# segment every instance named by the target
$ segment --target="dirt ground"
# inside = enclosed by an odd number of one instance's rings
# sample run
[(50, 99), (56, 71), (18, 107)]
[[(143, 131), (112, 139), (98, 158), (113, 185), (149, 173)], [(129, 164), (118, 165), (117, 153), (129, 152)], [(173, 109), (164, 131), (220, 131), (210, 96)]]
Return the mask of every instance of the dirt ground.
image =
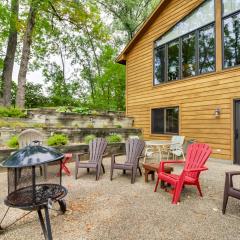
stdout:
[[(113, 181), (109, 181), (110, 158), (105, 158), (104, 163), (106, 170), (105, 176), (101, 176), (99, 181), (95, 181), (95, 174), (93, 170), (89, 175), (85, 169), (80, 169), (78, 181), (72, 176), (64, 176), (63, 182), (69, 192), (66, 199), (68, 209), (65, 215), (53, 210), (51, 212), (51, 219), (53, 239), (66, 240), (84, 240), (107, 239), (118, 240), (122, 239), (132, 240), (175, 239), (179, 240), (208, 239), (240, 239), (240, 201), (234, 199), (230, 199), (228, 205), (226, 215), (222, 215), (221, 211), (225, 172), (231, 170), (240, 170), (240, 166), (234, 166), (229, 161), (215, 160), (209, 160), (207, 164), (209, 170), (201, 175), (201, 183), (204, 196), (205, 197), (201, 198), (194, 187), (186, 187), (183, 191), (180, 204), (176, 205), (171, 205), (171, 195), (159, 188), (155, 194), (153, 191), (155, 183), (151, 181), (144, 183), (144, 177), (138, 176), (135, 184), (130, 184), (130, 174), (123, 175), (121, 171), (115, 171)], [(0, 234), (0, 239), (7, 240), (44, 239), (40, 225), (37, 217), (37, 213), (34, 212), (29, 215), (7, 230)], [(0, 173), (0, 220), (3, 215), (5, 210), (7, 209), (3, 202), (7, 192), (7, 177), (6, 173)], [(4, 227), (16, 218), (20, 217), (24, 212), (21, 210), (11, 209), (2, 225)], [(179, 166), (173, 166), (176, 172), (180, 171)], [(70, 164), (71, 171), (74, 173), (74, 164)], [(236, 184), (240, 186), (240, 179), (235, 179)], [(58, 209), (58, 204), (54, 204), (54, 209)]]

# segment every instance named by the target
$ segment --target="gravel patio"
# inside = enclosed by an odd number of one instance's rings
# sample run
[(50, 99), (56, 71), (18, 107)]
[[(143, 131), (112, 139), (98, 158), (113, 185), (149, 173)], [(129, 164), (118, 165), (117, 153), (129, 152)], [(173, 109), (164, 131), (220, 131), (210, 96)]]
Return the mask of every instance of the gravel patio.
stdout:
[[(104, 163), (107, 173), (96, 182), (94, 173), (87, 174), (86, 170), (80, 169), (79, 178), (77, 181), (72, 177), (64, 176), (63, 181), (69, 192), (66, 199), (68, 208), (67, 214), (63, 215), (56, 211), (51, 211), (51, 221), (52, 225), (53, 239), (83, 240), (104, 239), (112, 239), (116, 240), (125, 239), (132, 240), (147, 239), (175, 239), (179, 240), (204, 239), (239, 239), (240, 233), (239, 222), (240, 224), (240, 202), (230, 198), (226, 215), (222, 215), (221, 210), (225, 171), (234, 170), (240, 170), (240, 166), (234, 166), (229, 161), (215, 160), (209, 160), (207, 164), (210, 170), (202, 174), (201, 181), (204, 197), (200, 199), (195, 188), (189, 187), (185, 188), (179, 205), (171, 205), (171, 195), (158, 188), (157, 194), (153, 192), (154, 186), (154, 182), (144, 183), (144, 177), (137, 177), (135, 185), (130, 184), (130, 175), (123, 175), (121, 171), (114, 171), (114, 181), (109, 181), (110, 158), (105, 158)], [(22, 239), (44, 239), (36, 212), (32, 213), (0, 235), (0, 239), (8, 240), (15, 239), (21, 240)], [(6, 209), (3, 200), (7, 193), (7, 188), (6, 184), (7, 178), (6, 173), (0, 173), (0, 184), (1, 188), (0, 197), (0, 219)], [(23, 214), (22, 210), (11, 209), (4, 225)], [(70, 164), (72, 171), (74, 171), (74, 164)], [(175, 167), (175, 172), (179, 171), (179, 167)], [(236, 179), (239, 184), (240, 179)], [(54, 207), (58, 207), (57, 203)]]

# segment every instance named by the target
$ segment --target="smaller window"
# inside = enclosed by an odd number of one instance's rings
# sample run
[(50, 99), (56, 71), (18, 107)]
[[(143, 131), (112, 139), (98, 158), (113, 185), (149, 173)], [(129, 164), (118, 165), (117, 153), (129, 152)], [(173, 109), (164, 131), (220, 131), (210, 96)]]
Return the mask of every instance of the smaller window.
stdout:
[(152, 109), (152, 133), (155, 134), (178, 134), (179, 130), (179, 108), (177, 107), (171, 107), (169, 108), (164, 108)]

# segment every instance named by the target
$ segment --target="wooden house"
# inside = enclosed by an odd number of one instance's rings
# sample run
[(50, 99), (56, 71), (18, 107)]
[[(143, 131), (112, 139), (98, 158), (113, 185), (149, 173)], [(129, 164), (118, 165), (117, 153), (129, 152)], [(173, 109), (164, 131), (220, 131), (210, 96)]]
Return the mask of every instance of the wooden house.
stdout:
[(169, 139), (173, 134), (182, 135), (189, 139), (195, 139), (200, 142), (208, 143), (213, 149), (212, 157), (231, 160), (240, 165), (240, 0), (161, 0), (157, 8), (144, 23), (117, 59), (119, 63), (126, 65), (126, 111), (128, 116), (134, 117), (135, 126), (143, 129), (144, 139)]

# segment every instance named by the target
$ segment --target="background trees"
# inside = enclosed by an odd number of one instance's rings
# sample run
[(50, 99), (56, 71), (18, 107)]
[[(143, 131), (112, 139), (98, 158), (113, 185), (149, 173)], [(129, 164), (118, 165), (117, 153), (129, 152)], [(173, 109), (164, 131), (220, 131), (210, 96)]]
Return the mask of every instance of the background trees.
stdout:
[[(111, 110), (125, 110), (125, 67), (115, 63), (116, 57), (128, 40), (132, 37), (138, 26), (146, 17), (156, 4), (158, 0), (124, 0), (120, 2), (111, 0), (102, 1), (98, 0), (20, 0), (3, 0), (0, 4), (0, 64), (2, 105), (7, 106), (11, 103), (19, 107), (64, 106), (84, 106), (96, 109)], [(27, 79), (30, 71), (41, 71), (44, 81), (39, 83), (37, 79)], [(12, 80), (12, 69), (13, 63), (20, 65), (17, 86)]]

